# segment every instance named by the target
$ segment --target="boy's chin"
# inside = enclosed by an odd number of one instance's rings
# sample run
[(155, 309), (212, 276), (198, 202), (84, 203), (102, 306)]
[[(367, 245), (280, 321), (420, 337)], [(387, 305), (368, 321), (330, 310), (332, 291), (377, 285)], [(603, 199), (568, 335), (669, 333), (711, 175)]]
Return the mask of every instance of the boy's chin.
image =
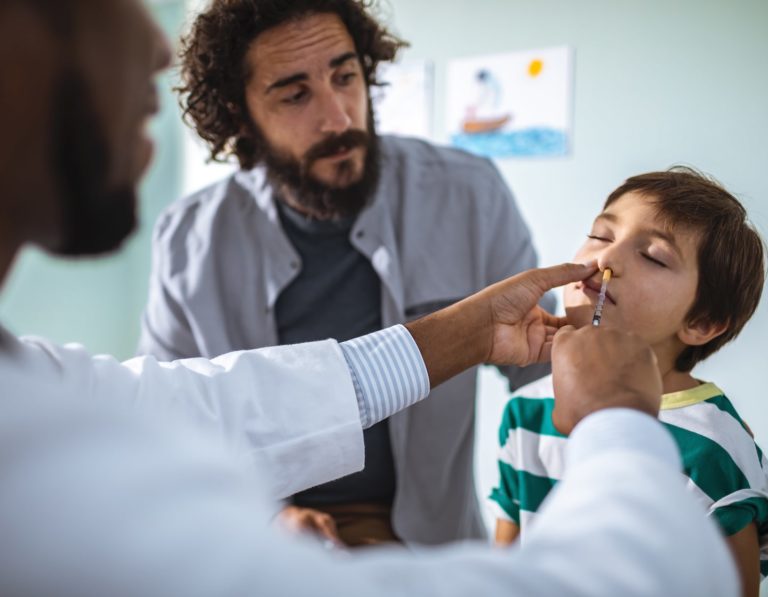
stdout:
[(566, 319), (569, 325), (580, 328), (591, 324), (594, 313), (594, 308), (590, 305), (576, 305), (574, 306), (566, 306), (565, 310), (566, 314)]

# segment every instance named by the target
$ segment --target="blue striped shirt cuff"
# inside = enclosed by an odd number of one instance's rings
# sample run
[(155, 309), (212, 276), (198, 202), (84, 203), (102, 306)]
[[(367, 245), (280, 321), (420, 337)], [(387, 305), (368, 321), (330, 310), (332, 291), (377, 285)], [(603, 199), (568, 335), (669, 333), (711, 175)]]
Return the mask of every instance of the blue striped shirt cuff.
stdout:
[(404, 326), (398, 325), (358, 338), (339, 344), (350, 369), (359, 409), (362, 425), (365, 429), (414, 404), (428, 395), (430, 387), (428, 374), (420, 352), (413, 338)]

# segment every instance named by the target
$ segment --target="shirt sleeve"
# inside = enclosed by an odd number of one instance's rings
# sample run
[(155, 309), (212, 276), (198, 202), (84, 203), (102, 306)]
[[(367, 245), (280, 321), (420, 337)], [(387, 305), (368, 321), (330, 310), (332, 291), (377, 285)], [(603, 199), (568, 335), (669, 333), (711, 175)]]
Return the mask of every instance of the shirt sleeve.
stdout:
[[(136, 355), (151, 355), (162, 361), (168, 361), (200, 355), (201, 351), (170, 275), (170, 256), (174, 254), (175, 230), (179, 223), (173, 223), (170, 215), (164, 214), (159, 219), (153, 232), (152, 247), (152, 260), (147, 303), (142, 315), (140, 335)], [(180, 248), (176, 248), (176, 253), (180, 252)]]
[(398, 325), (355, 339), (342, 343), (341, 348), (350, 369), (363, 428), (367, 428), (416, 403), (428, 395), (430, 387), (428, 373), (418, 347), (407, 329), (401, 325)]
[(726, 496), (714, 504), (711, 510), (711, 514), (718, 522), (726, 535), (730, 536), (737, 533), (752, 523), (756, 524), (761, 540), (761, 545), (768, 548), (768, 509), (768, 494), (765, 490), (749, 489), (741, 489)]

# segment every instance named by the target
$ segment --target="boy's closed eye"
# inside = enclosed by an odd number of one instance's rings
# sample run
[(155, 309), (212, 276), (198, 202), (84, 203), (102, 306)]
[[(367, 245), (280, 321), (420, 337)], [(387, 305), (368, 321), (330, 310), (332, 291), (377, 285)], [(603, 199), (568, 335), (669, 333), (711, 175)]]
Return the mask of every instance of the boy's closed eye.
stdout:
[[(656, 266), (668, 269), (670, 260), (663, 254), (658, 254), (659, 250), (655, 247), (652, 247), (648, 250), (640, 251), (640, 255), (646, 260)], [(601, 231), (592, 230), (587, 236), (588, 239), (600, 243), (608, 243), (613, 242), (612, 234), (608, 231)]]
[(654, 257), (651, 255), (647, 253), (641, 253), (642, 257), (643, 257), (647, 260), (655, 265), (664, 268), (668, 268), (667, 264), (663, 261)]

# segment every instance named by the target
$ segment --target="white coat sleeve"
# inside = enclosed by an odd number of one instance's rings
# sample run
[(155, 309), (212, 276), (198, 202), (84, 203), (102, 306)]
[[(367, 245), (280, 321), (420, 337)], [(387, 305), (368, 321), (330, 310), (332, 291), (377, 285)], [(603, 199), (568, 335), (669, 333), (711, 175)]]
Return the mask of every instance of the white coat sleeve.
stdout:
[(52, 394), (99, 403), (105, 401), (129, 404), (150, 415), (165, 416), (218, 437), (241, 458), (270, 472), (272, 498), (280, 498), (362, 469), (364, 465), (364, 450), (360, 412), (348, 365), (337, 342), (329, 341), (230, 353), (212, 360), (200, 358), (161, 363), (152, 357), (139, 357), (123, 363), (106, 356), (93, 356), (77, 345), (56, 346), (41, 340), (26, 339), (18, 343), (17, 362), (13, 368), (20, 394), (37, 391), (42, 397)]
[(719, 530), (685, 488), (678, 451), (669, 435), (656, 420), (635, 411), (616, 409), (596, 413), (579, 424), (568, 442), (566, 474), (547, 499), (523, 545), (490, 553), (470, 547), (447, 549), (439, 553), (423, 553), (421, 557), (375, 556), (361, 562), (373, 585), (385, 585), (390, 591), (422, 595), (501, 595), (528, 597), (560, 595), (591, 597), (636, 596), (738, 596), (740, 587), (732, 559)]
[(272, 497), (279, 498), (363, 469), (364, 461), (363, 429), (424, 398), (429, 392), (428, 374), (416, 344), (404, 326), (394, 326), (339, 345), (334, 340), (230, 353), (211, 360), (199, 358), (160, 363), (153, 357), (138, 357), (122, 364), (109, 356), (92, 356), (79, 345), (57, 346), (42, 339), (6, 337), (12, 359), (0, 359), (0, 380), (6, 371), (15, 381), (5, 385), (10, 392), (22, 395), (38, 394), (43, 401), (54, 395), (100, 403), (104, 401), (130, 405), (143, 412), (161, 415), (196, 427), (223, 440), (238, 456), (270, 473)]
[(182, 595), (186, 597), (331, 595), (338, 597), (410, 595), (421, 597), (465, 597), (469, 595), (613, 597), (617, 596), (730, 596), (739, 593), (735, 568), (718, 532), (683, 486), (673, 445), (660, 425), (645, 415), (616, 411), (586, 420), (570, 439), (568, 471), (556, 490), (552, 493), (524, 547), (504, 550), (475, 545), (420, 551), (367, 552), (360, 556), (334, 556), (313, 545), (287, 539), (268, 525), (272, 510), (258, 490), (266, 480), (242, 469), (208, 438), (189, 434), (171, 420), (139, 420), (137, 410), (113, 413), (76, 402), (68, 405), (17, 400), (15, 410), (7, 403), (0, 421), (0, 533), (5, 547), (0, 558), (0, 595), (43, 595), (99, 597)]

